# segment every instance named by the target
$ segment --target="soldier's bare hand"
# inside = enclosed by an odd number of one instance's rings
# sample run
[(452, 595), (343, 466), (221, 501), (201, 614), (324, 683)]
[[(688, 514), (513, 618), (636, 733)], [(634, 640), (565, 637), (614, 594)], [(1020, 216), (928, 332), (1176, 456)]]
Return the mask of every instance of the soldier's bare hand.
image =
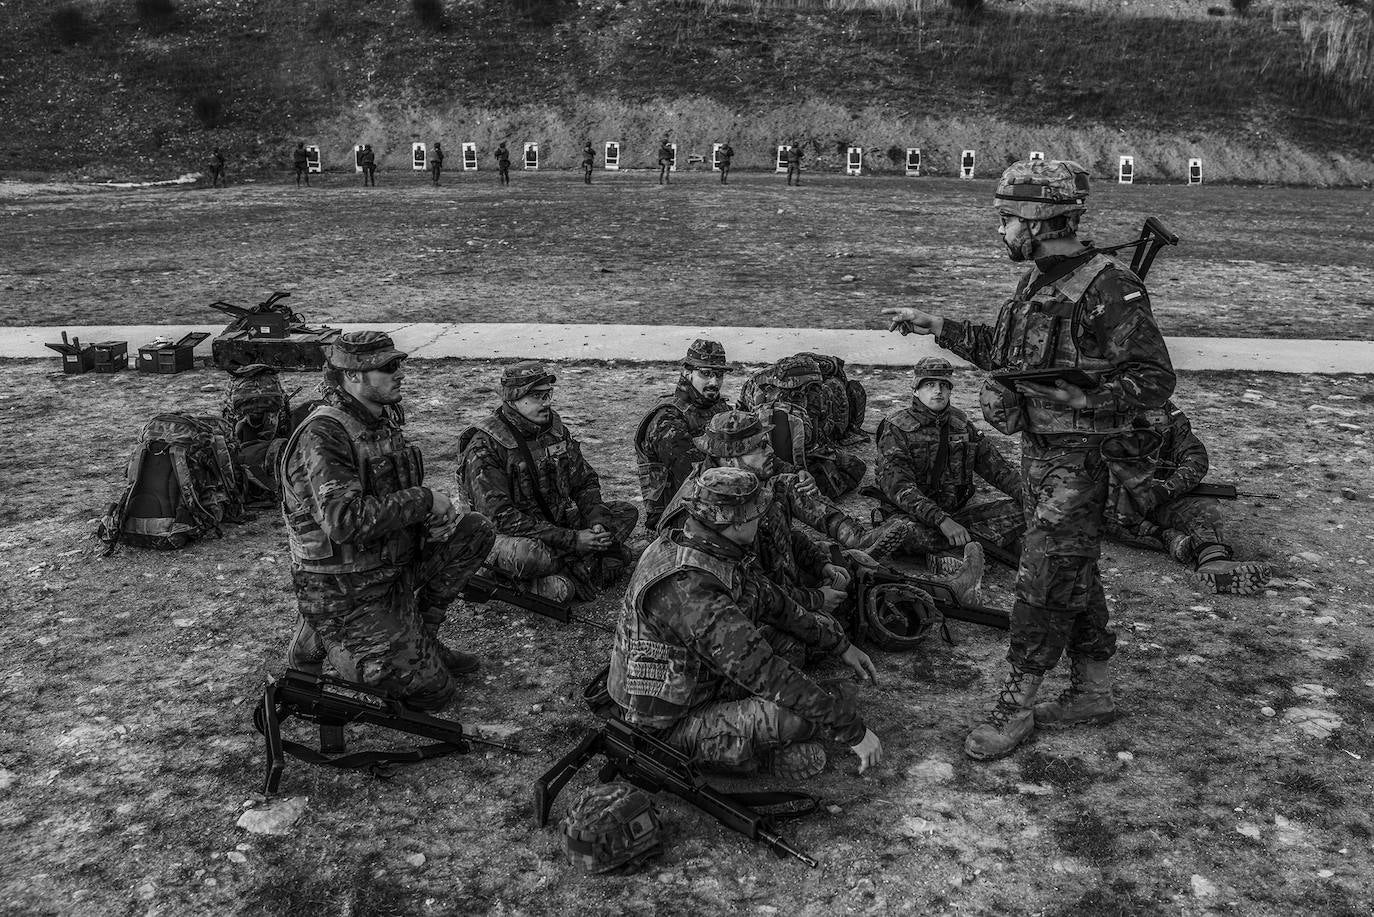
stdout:
[(604, 530), (596, 531), (602, 527), (597, 526), (590, 529), (578, 530), (576, 537), (575, 550), (580, 553), (589, 553), (608, 550), (613, 542), (613, 536)]
[(842, 656), (841, 660), (851, 667), (859, 677), (861, 681), (866, 681), (875, 685), (879, 682), (875, 666), (871, 657), (852, 643)]
[(943, 328), (943, 318), (914, 308), (887, 308), (882, 310), (883, 314), (892, 316), (889, 326), (889, 331), (898, 331), (904, 336), (909, 334), (928, 335), (939, 335)]
[(452, 500), (444, 491), (432, 490), (432, 506), (430, 518), (432, 524), (437, 524), (441, 525), (449, 523), (456, 519), (457, 514)]
[(824, 585), (819, 588), (823, 596), (822, 607), (822, 611), (827, 614), (834, 612), (844, 600), (846, 596), (845, 591), (836, 589), (828, 585)]
[(951, 518), (947, 518), (939, 524), (939, 530), (952, 545), (959, 547), (967, 545), (972, 539), (971, 533), (963, 526)]
[(1020, 393), (1027, 396), (1059, 403), (1075, 409), (1084, 409), (1088, 407), (1088, 399), (1084, 390), (1063, 380), (1057, 380), (1053, 386), (1027, 382), (1019, 382), (1015, 385)]
[(809, 499), (817, 499), (821, 496), (814, 477), (809, 471), (802, 470), (797, 473), (797, 485), (796, 489), (798, 494)]
[(857, 745), (851, 746), (852, 750), (860, 760), (859, 774), (880, 763), (882, 758), (882, 744), (878, 737), (870, 729), (865, 732), (864, 738)]
[(826, 564), (823, 568), (823, 572), (827, 579), (831, 588), (843, 591), (847, 589), (850, 581), (850, 577), (849, 573), (843, 566), (836, 564)]

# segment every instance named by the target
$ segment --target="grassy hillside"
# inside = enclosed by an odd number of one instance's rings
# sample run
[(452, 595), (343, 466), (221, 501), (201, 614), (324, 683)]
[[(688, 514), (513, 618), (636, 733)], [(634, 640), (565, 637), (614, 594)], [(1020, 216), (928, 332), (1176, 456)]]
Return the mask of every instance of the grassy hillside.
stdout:
[(373, 142), (384, 166), (403, 166), (411, 139), (475, 140), (487, 151), (498, 138), (540, 141), (548, 167), (571, 167), (583, 136), (626, 141), (626, 166), (648, 165), (657, 137), (668, 130), (686, 152), (707, 152), (712, 140), (732, 137), (742, 169), (766, 167), (774, 144), (800, 133), (819, 167), (837, 167), (849, 142), (868, 148), (870, 169), (897, 169), (897, 147), (922, 146), (929, 169), (949, 174), (962, 147), (974, 146), (988, 166), (1032, 148), (1083, 158), (1099, 172), (1114, 170), (1117, 154), (1135, 154), (1140, 179), (1176, 179), (1191, 154), (1208, 160), (1208, 177), (1327, 183), (1369, 182), (1374, 99), (1369, 67), (1367, 18), (1287, 20), (1280, 14), (1194, 18), (1121, 17), (1093, 8), (990, 9), (977, 18), (892, 4), (630, 2), (554, 0), (294, 0), (77, 0), (56, 6), (42, 0), (0, 0), (0, 170), (102, 175), (164, 174), (198, 167), (211, 146), (221, 146), (237, 170), (282, 169), (296, 137), (321, 142), (327, 165), (343, 166), (354, 142)]

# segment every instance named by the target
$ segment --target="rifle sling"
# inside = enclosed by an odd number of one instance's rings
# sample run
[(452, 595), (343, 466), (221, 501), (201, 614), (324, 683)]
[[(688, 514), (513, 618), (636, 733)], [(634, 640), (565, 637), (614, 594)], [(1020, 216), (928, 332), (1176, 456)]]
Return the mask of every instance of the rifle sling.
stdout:
[(759, 813), (771, 822), (778, 823), (799, 819), (816, 812), (820, 804), (819, 797), (799, 791), (763, 790), (761, 791), (735, 792), (718, 791), (725, 797), (739, 804), (755, 810), (769, 809)]
[(507, 428), (516, 442), (521, 455), (528, 467), (531, 480), (531, 490), (538, 507), (547, 521), (553, 526), (558, 524), (541, 491), (538, 470), (533, 458), (532, 453), (525, 438), (521, 433), (501, 412), (497, 410), (496, 415)]

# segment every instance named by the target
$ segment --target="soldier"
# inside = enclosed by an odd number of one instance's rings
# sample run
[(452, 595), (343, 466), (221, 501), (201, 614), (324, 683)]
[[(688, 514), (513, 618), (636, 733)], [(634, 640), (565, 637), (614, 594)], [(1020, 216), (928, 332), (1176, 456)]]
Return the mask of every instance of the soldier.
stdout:
[(650, 731), (709, 767), (743, 773), (761, 772), (797, 779), (813, 776), (825, 767), (825, 751), (816, 739), (824, 737), (849, 745), (860, 761), (860, 773), (881, 761), (881, 741), (864, 723), (849, 692), (827, 693), (796, 666), (807, 650), (837, 656), (862, 678), (876, 684), (876, 670), (868, 656), (849, 642), (836, 621), (804, 611), (751, 569), (750, 548), (769, 498), (753, 474), (739, 469), (707, 469), (686, 503), (688, 516), (683, 529), (665, 532), (645, 551), (627, 591), (613, 646), (607, 688), (626, 722)]
[(702, 456), (693, 444), (693, 438), (700, 435), (713, 416), (729, 409), (719, 393), (726, 374), (733, 368), (726, 360), (724, 348), (716, 341), (697, 339), (688, 349), (676, 387), (672, 394), (663, 396), (638, 424), (634, 442), (638, 476), (645, 509), (645, 526), (648, 531), (653, 532), (665, 507)]
[(436, 141), (433, 145), (427, 160), (432, 177), (432, 182), (434, 186), (438, 186), (440, 182), (440, 175), (442, 171), (444, 156), (440, 142)]
[(583, 150), (582, 167), (584, 183), (588, 184), (592, 184), (592, 175), (596, 153), (589, 139), (585, 141)]
[(800, 186), (802, 153), (800, 141), (795, 141), (786, 149), (787, 179), (787, 185), (793, 185), (795, 176), (795, 185)]
[(503, 140), (499, 145), (494, 155), (497, 161), (499, 178), (501, 186), (510, 184), (510, 154), (507, 148), (507, 143)]
[(823, 378), (819, 365), (809, 356), (799, 354), (781, 359), (761, 381), (756, 410), (761, 420), (772, 427), (771, 437), (774, 449), (783, 460), (812, 473), (823, 495), (837, 500), (857, 488), (867, 471), (867, 465), (861, 458), (836, 446), (827, 436), (822, 389)]
[(723, 184), (727, 183), (728, 175), (730, 171), (734, 152), (733, 148), (727, 140), (719, 150), (718, 157), (720, 176), (720, 182)]
[(1193, 431), (1185, 413), (1170, 401), (1162, 410), (1147, 412), (1142, 420), (1162, 437), (1147, 487), (1142, 490), (1125, 485), (1114, 473), (1108, 500), (1107, 536), (1168, 553), (1177, 561), (1194, 567), (1194, 578), (1215, 593), (1246, 595), (1258, 593), (1270, 578), (1269, 566), (1261, 562), (1234, 560), (1234, 552), (1224, 536), (1221, 511), (1217, 498), (1189, 493), (1204, 480), (1209, 468), (1208, 450)]
[(499, 535), (489, 560), (491, 566), (528, 585), (531, 591), (558, 602), (594, 597), (597, 589), (610, 585), (634, 560), (637, 552), (628, 539), (638, 520), (638, 509), (627, 501), (603, 502), (598, 475), (581, 454), (580, 445), (551, 406), (556, 377), (537, 361), (523, 361), (504, 368), (500, 383), (501, 406), (460, 435), (462, 492), (474, 509), (491, 518)]
[(376, 165), (375, 154), (370, 144), (365, 144), (359, 155), (359, 162), (362, 168), (362, 174), (365, 187), (370, 186), (375, 187), (375, 181)]
[(438, 639), (446, 604), (459, 597), (467, 577), (482, 563), (495, 539), (491, 523), (476, 513), (461, 514), (445, 492), (424, 486), (420, 451), (403, 436), (399, 410), (405, 353), (396, 349), (389, 335), (374, 331), (342, 333), (328, 355), (326, 401), (308, 416), (283, 448), (283, 514), (287, 529), (294, 584), (301, 618), (288, 652), (288, 664), (318, 670), (326, 656), (344, 678), (378, 688), (416, 710), (443, 708), (455, 694), (454, 675), (475, 671), (477, 657), (449, 649)]
[[(1088, 172), (1075, 163), (1059, 161), (1016, 162), (1001, 175), (995, 198), (1004, 243), (1013, 261), (1035, 261), (999, 314), (996, 327), (942, 318), (916, 309), (891, 309), (893, 330), (935, 335), (937, 343), (982, 368), (1019, 370), (1076, 367), (1095, 375), (1097, 384), (1087, 391), (1061, 378), (1053, 384), (1015, 383), (1014, 390), (989, 379), (980, 397), (985, 417), (1000, 433), (1022, 432), (1022, 472), (1027, 523), (1012, 615), (1009, 676), (988, 719), (969, 734), (964, 747), (969, 756), (982, 761), (1008, 754), (1033, 731), (1035, 725), (1069, 725), (1109, 719), (1116, 711), (1107, 668), (1116, 647), (1097, 563), (1108, 492), (1108, 453), (1121, 460), (1133, 452), (1132, 422), (1140, 412), (1165, 405), (1176, 379), (1143, 284), (1124, 265), (1085, 246), (1076, 235), (1088, 191)], [(1067, 648), (1071, 661), (1071, 685), (1056, 702), (1033, 704), (1042, 681)]]
[(297, 187), (301, 184), (303, 178), (305, 185), (309, 187), (308, 155), (303, 141), (297, 143), (297, 146), (293, 152), (293, 164)]
[(219, 187), (222, 181), (227, 186), (227, 180), (225, 176), (226, 160), (220, 149), (214, 148), (207, 162), (211, 172), (212, 182), (212, 187)]
[[(881, 421), (875, 435), (878, 456), (875, 477), (886, 506), (917, 522), (914, 535), (903, 547), (907, 551), (935, 556), (945, 554), (950, 547), (960, 548), (977, 539), (1018, 551), (1017, 542), (1024, 527), (1020, 477), (1014, 466), (980, 433), (963, 412), (949, 403), (954, 381), (951, 362), (939, 357), (924, 357), (915, 366), (912, 403)], [(1008, 497), (972, 504), (976, 492), (975, 473)], [(931, 565), (939, 572), (948, 572), (944, 563)], [(939, 561), (951, 561), (955, 558), (940, 556)]]
[(670, 183), (670, 173), (675, 154), (669, 143), (668, 135), (665, 135), (661, 140), (658, 152), (657, 162), (659, 170), (658, 184)]

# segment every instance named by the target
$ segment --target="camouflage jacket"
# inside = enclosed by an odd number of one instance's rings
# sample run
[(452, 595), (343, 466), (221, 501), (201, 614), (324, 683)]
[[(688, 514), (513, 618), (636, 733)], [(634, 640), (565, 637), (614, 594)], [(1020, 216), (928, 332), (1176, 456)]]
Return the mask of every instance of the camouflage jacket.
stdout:
[[(541, 428), (504, 404), (460, 435), (460, 486), (472, 509), (490, 518), (499, 534), (536, 538), (561, 551), (573, 551), (578, 530), (598, 524), (609, 525), (609, 513), (602, 498), (599, 477), (581, 453), (580, 445), (554, 411), (550, 422)], [(535, 467), (530, 468), (515, 436), (524, 439)], [(546, 515), (538, 497), (542, 498), (552, 517)]]
[[(1185, 413), (1170, 401), (1163, 409), (1147, 412), (1142, 419), (1162, 437), (1150, 487), (1150, 505), (1157, 507), (1183, 496), (1204, 480), (1209, 470), (1209, 456), (1205, 445), (1193, 431)], [(1142, 521), (1133, 503), (1124, 492), (1119, 480), (1113, 475), (1108, 505), (1115, 524), (1133, 527)]]
[(698, 535), (675, 531), (660, 536), (642, 555), (629, 586), (615, 636), (607, 684), (611, 697), (624, 709), (627, 722), (666, 729), (697, 706), (713, 701), (727, 681), (819, 725), (831, 738), (853, 746), (864, 736), (865, 728), (853, 699), (828, 693), (781, 656), (775, 655), (761, 628), (768, 625), (794, 637), (812, 649), (840, 656), (850, 645), (837, 621), (804, 611), (759, 575), (748, 553), (712, 531)]
[[(1154, 320), (1148, 295), (1139, 279), (1116, 260), (1098, 254), (1088, 259), (1067, 259), (1044, 273), (1036, 266), (1021, 277), (1014, 295), (1002, 308), (994, 326), (946, 319), (936, 343), (986, 370), (1079, 367), (1098, 376), (1100, 385), (1087, 392), (1088, 406), (1080, 410), (1055, 402), (1019, 396), (1002, 411), (1020, 415), (1023, 428), (1032, 434), (1105, 433), (1127, 429), (1142, 411), (1162, 406), (1172, 393), (1176, 380), (1165, 342)], [(989, 412), (985, 387), (985, 417), (996, 426), (1000, 424)], [(1008, 391), (989, 381), (994, 390)]]
[(652, 532), (668, 503), (703, 455), (693, 444), (693, 438), (702, 434), (713, 416), (728, 410), (728, 406), (719, 396), (707, 400), (686, 380), (678, 384), (673, 394), (662, 398), (641, 421), (636, 431), (634, 444), (638, 476), (645, 509), (645, 525)]
[(304, 420), (283, 449), (283, 481), (282, 512), (287, 527), (293, 566), (312, 572), (329, 573), (362, 572), (411, 560), (419, 542), (419, 527), (430, 517), (434, 494), (422, 485), (423, 469), (418, 449), (406, 443), (400, 426), (390, 413), (374, 418), (359, 402), (340, 390), (331, 390), (325, 401)]
[(877, 431), (877, 484), (886, 496), (916, 520), (934, 527), (968, 503), (976, 491), (975, 473), (1004, 493), (1021, 500), (1021, 478), (1015, 467), (980, 433), (963, 412), (951, 405), (938, 414), (914, 398), (911, 405), (882, 420)]

